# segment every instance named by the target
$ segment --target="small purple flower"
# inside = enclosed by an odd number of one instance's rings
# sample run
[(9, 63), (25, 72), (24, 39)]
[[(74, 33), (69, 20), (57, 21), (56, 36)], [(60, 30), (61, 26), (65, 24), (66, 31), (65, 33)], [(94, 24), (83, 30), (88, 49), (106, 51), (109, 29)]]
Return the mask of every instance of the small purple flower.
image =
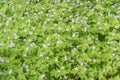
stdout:
[(4, 61), (2, 57), (0, 57), (0, 62), (3, 62)]

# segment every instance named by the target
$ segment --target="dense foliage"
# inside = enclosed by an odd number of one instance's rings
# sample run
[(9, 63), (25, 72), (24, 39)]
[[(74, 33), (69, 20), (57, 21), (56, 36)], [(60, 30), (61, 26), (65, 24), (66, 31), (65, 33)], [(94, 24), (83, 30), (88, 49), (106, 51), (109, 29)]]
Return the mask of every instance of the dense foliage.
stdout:
[(0, 80), (120, 80), (120, 0), (0, 0)]

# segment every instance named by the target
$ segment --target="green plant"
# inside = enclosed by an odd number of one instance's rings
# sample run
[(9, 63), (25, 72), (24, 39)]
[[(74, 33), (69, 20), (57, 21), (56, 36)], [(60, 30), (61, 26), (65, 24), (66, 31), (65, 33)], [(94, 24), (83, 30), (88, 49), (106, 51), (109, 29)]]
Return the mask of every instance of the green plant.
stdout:
[(119, 5), (120, 5), (119, 0), (103, 0), (105, 1), (97, 0), (68, 0), (69, 1), (63, 0), (52, 0), (1, 0), (0, 3), (0, 80), (66, 80), (119, 80), (120, 78), (120, 39), (119, 35), (120, 25), (120, 9)]

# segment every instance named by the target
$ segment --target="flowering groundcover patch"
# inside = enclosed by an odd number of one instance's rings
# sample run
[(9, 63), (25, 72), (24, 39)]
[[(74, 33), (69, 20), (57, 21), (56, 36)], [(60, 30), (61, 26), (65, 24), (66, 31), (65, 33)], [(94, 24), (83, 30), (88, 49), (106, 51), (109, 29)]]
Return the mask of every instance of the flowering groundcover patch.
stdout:
[(0, 80), (120, 80), (120, 0), (0, 0)]

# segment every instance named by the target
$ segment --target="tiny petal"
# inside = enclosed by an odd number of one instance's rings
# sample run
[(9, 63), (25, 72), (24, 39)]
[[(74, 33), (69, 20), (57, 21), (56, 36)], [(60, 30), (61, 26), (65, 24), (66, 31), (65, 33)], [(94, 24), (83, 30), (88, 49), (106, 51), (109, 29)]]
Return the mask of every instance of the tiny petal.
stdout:
[(0, 57), (0, 62), (3, 62), (4, 61), (2, 57)]
[(12, 69), (10, 69), (8, 73), (8, 74), (12, 74)]
[(42, 79), (45, 78), (45, 74), (42, 74), (41, 77)]

